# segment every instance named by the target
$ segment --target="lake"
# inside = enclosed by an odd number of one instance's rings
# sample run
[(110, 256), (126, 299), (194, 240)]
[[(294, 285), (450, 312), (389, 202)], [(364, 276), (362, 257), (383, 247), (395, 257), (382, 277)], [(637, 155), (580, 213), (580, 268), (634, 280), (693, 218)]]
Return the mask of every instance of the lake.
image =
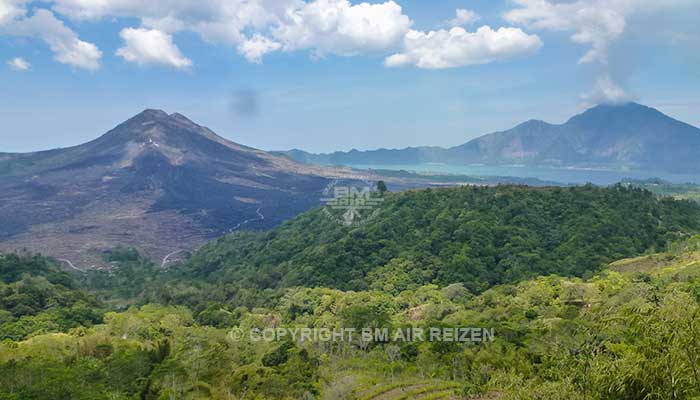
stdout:
[(674, 183), (700, 183), (700, 175), (678, 174), (654, 171), (585, 169), (521, 166), (452, 165), (430, 163), (426, 164), (388, 165), (347, 165), (354, 168), (366, 169), (405, 170), (405, 171), (423, 173), (430, 172), (448, 174), (475, 176), (492, 176), (530, 178), (537, 178), (541, 180), (558, 182), (565, 184), (579, 184), (592, 183), (598, 185), (610, 185), (621, 181), (626, 178), (637, 179), (659, 178)]

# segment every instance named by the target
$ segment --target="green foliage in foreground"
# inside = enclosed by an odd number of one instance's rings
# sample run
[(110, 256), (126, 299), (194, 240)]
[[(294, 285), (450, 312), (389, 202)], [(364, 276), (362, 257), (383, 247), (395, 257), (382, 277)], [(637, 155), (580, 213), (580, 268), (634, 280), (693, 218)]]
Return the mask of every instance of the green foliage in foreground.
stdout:
[[(427, 284), (447, 285), (462, 282), (471, 292), (478, 293), (492, 286), (553, 273), (568, 276), (584, 276), (615, 260), (641, 254), (651, 249), (662, 251), (669, 240), (674, 240), (688, 232), (700, 232), (700, 206), (695, 203), (656, 198), (650, 192), (620, 186), (601, 188), (590, 186), (566, 188), (538, 188), (499, 186), (417, 191), (388, 195), (379, 215), (356, 228), (349, 228), (332, 221), (321, 209), (306, 213), (272, 231), (263, 233), (238, 233), (224, 237), (203, 247), (183, 266), (176, 268), (182, 281), (213, 284), (218, 288), (207, 292), (232, 293), (244, 289), (273, 289), (299, 286), (336, 288), (346, 290), (386, 289), (394, 293)], [(243, 295), (239, 304), (252, 305), (248, 296)]]
[(675, 246), (669, 253), (628, 260), (587, 279), (550, 276), (494, 287), (474, 296), (459, 283), (445, 287), (426, 285), (391, 294), (379, 291), (344, 291), (326, 288), (289, 288), (277, 303), (266, 308), (238, 309), (229, 322), (244, 332), (252, 328), (381, 326), (390, 327), (493, 327), (497, 335), (493, 343), (461, 344), (431, 342), (329, 343), (287, 341), (257, 342), (245, 337), (235, 341), (228, 330), (197, 323), (189, 309), (179, 306), (147, 305), (105, 315), (103, 323), (56, 333), (36, 334), (24, 340), (6, 340), (0, 344), (0, 399), (404, 399), (417, 398), (438, 399), (690, 399), (700, 397), (700, 237)]
[(75, 281), (66, 273), (60, 270), (51, 260), (38, 256), (23, 256), (12, 254), (4, 255), (0, 254), (0, 340), (7, 338), (17, 340), (22, 339), (31, 334), (39, 334), (45, 332), (64, 331), (72, 327), (83, 325), (88, 326), (101, 320), (102, 314), (99, 304), (94, 297), (79, 289)]

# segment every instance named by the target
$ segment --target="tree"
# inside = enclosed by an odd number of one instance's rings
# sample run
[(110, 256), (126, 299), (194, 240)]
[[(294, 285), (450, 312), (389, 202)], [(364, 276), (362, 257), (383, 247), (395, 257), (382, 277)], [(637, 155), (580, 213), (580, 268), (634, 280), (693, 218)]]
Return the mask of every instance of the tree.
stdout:
[(377, 189), (382, 197), (383, 195), (388, 191), (388, 189), (384, 181), (381, 180), (377, 182)]

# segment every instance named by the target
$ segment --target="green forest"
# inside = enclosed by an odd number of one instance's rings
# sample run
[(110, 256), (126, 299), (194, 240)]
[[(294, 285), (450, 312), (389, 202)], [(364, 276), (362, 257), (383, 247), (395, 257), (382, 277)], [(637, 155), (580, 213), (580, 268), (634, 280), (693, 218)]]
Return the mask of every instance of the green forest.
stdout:
[[(700, 399), (700, 204), (661, 196), (631, 185), (532, 188), (506, 185), (386, 193), (377, 215), (358, 226), (342, 226), (318, 209), (303, 214), (268, 232), (236, 232), (207, 244), (184, 261), (162, 269), (132, 249), (116, 249), (103, 256), (114, 267), (82, 273), (65, 272), (56, 260), (33, 254), (0, 254), (0, 399), (226, 399), (346, 399), (350, 400), (441, 399)], [(355, 338), (341, 341), (295, 340), (288, 336), (273, 340), (259, 340), (247, 333), (269, 330), (366, 328), (391, 330), (472, 328), (494, 332), (490, 339), (476, 342)]]

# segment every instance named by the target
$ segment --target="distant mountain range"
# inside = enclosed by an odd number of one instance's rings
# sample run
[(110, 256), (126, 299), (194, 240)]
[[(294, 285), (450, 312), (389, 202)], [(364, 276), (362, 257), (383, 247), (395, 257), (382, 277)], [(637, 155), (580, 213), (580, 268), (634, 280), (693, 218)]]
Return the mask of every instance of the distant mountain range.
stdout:
[(146, 110), (93, 141), (75, 147), (24, 154), (0, 154), (0, 250), (26, 249), (58, 257), (73, 265), (89, 266), (100, 262), (102, 252), (118, 246), (135, 246), (155, 259), (176, 259), (179, 252), (192, 250), (213, 237), (241, 228), (268, 228), (319, 204), (326, 186), (334, 180), (359, 181), (368, 177), (347, 168), (331, 168), (300, 164), (289, 159), (231, 142), (179, 114), (170, 114), (157, 110)]
[(652, 108), (635, 103), (619, 105), (599, 105), (573, 117), (563, 124), (558, 125), (536, 120), (527, 121), (509, 130), (485, 135), (458, 146), (449, 148), (431, 147), (417, 147), (393, 150), (385, 149), (362, 151), (337, 152), (329, 154), (312, 154), (296, 149), (279, 153), (301, 162), (326, 165), (379, 165), (431, 163), (505, 165), (519, 164), (523, 165), (540, 166), (648, 170), (681, 173), (700, 173), (700, 129), (672, 118)]

